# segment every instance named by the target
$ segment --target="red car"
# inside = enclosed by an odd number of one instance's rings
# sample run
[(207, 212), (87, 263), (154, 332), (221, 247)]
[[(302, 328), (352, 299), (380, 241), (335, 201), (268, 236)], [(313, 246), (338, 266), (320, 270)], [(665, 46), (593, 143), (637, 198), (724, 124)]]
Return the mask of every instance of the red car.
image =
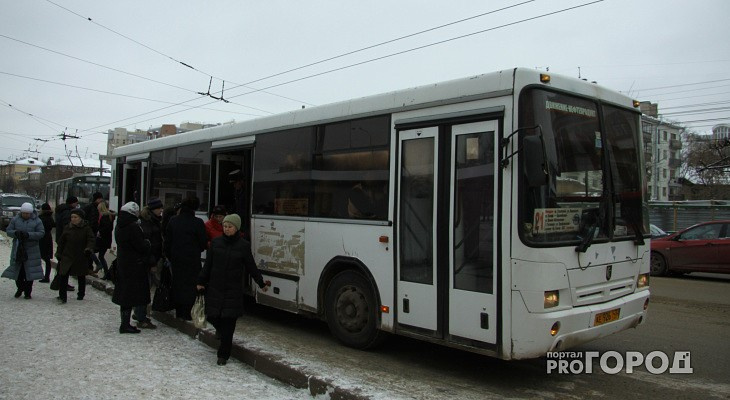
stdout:
[(730, 273), (730, 220), (724, 220), (701, 223), (690, 227), (668, 236), (651, 240), (651, 274), (660, 276), (672, 272), (684, 273), (689, 272), (699, 272)]

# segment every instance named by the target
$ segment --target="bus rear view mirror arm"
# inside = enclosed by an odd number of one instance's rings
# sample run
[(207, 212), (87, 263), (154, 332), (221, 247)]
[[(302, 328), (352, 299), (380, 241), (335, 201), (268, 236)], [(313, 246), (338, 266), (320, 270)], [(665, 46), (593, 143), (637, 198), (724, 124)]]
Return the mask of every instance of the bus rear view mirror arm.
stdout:
[[(509, 160), (525, 148), (525, 141), (529, 138), (535, 138), (539, 137), (543, 148), (540, 153), (545, 158), (544, 142), (542, 138), (542, 129), (540, 125), (536, 125), (531, 127), (519, 128), (514, 131), (508, 136), (501, 141), (501, 145), (502, 149), (506, 149), (509, 145), (511, 140), (514, 135), (522, 131), (538, 130), (538, 134), (533, 136), (528, 136), (523, 139), (523, 145), (509, 155), (505, 154), (500, 164), (505, 169), (509, 164)], [(531, 149), (527, 149), (528, 151)]]

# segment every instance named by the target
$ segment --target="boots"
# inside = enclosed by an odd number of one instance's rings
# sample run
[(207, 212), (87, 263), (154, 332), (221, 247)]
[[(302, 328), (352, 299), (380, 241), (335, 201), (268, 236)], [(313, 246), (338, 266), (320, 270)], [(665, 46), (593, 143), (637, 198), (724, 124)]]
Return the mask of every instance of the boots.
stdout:
[(120, 309), (121, 320), (121, 324), (119, 330), (119, 334), (130, 333), (140, 333), (140, 330), (130, 324), (130, 319), (132, 311), (130, 307), (129, 309)]
[(33, 286), (33, 281), (26, 281), (25, 284), (25, 288), (24, 292), (25, 292), (24, 298), (27, 299), (32, 299), (31, 294)]

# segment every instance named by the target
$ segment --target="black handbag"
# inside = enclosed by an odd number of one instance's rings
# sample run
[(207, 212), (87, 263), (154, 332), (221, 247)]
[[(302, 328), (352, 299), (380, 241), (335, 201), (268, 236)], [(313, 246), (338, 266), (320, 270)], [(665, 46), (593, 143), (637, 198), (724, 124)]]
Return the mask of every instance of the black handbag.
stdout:
[(162, 263), (162, 268), (161, 272), (160, 283), (156, 289), (153, 298), (151, 309), (160, 312), (166, 312), (175, 308), (171, 295), (171, 284), (172, 278), (168, 263)]

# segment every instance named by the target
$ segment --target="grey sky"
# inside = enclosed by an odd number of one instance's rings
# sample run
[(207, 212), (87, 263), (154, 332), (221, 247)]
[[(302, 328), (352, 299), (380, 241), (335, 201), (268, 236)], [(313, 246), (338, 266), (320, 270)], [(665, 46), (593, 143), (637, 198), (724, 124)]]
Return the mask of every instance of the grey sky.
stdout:
[[(590, 4), (592, 0), (398, 1), (251, 1), (129, 0), (120, 2), (81, 0), (0, 0), (0, 159), (16, 158), (37, 149), (42, 157), (62, 157), (65, 150), (59, 134), (65, 130), (83, 139), (66, 141), (66, 148), (83, 153), (105, 153), (106, 131), (116, 127), (146, 130), (166, 123), (238, 121), (281, 112), (517, 66), (540, 68), (572, 76), (581, 77), (629, 94), (636, 99), (656, 101), (667, 118), (689, 122), (690, 127), (707, 134), (714, 123), (729, 122), (730, 111), (701, 114), (674, 114), (670, 112), (727, 108), (730, 101), (730, 80), (725, 73), (730, 65), (730, 42), (727, 31), (730, 2), (723, 0), (670, 1), (664, 0), (605, 0)], [(269, 76), (383, 42), (510, 6), (514, 7), (260, 81)], [(211, 74), (213, 78), (211, 93), (219, 92), (225, 78), (227, 104), (195, 93), (207, 91)], [(374, 61), (368, 61), (480, 31), (485, 32)], [(251, 89), (271, 88), (259, 93), (238, 85), (250, 82)], [(362, 62), (366, 63), (328, 73), (323, 73)], [(690, 105), (720, 102), (695, 108)], [(44, 143), (33, 139), (54, 139)]]

